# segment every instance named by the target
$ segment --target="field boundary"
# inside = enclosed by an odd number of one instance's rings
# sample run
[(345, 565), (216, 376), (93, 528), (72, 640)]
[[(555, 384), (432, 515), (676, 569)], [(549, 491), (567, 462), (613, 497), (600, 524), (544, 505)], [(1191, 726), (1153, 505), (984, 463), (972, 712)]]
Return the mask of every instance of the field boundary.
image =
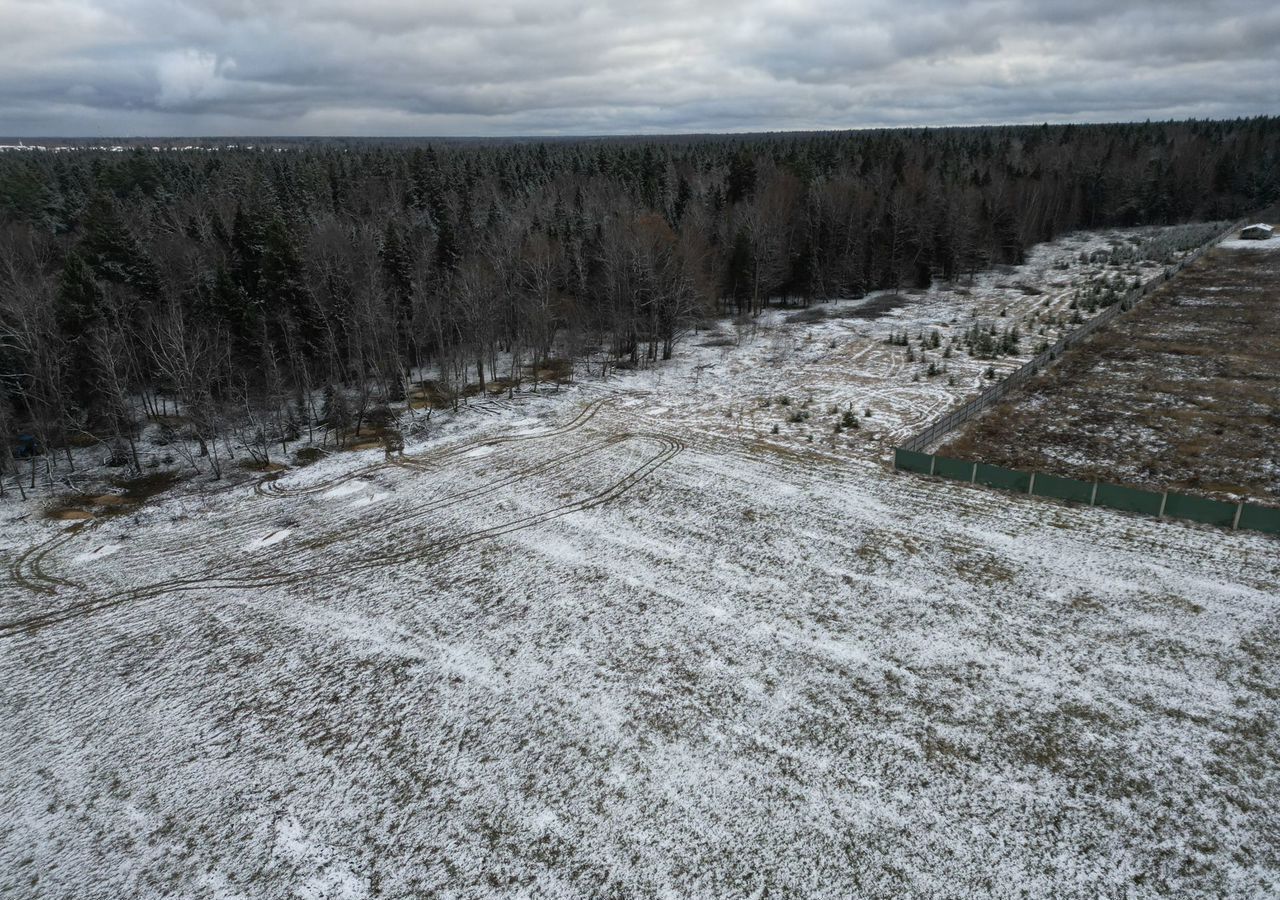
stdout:
[(1086, 481), (1045, 472), (1016, 470), (981, 462), (963, 460), (896, 447), (893, 467), (902, 471), (995, 488), (1013, 493), (1057, 499), (1092, 507), (1102, 507), (1160, 518), (1182, 519), (1227, 528), (1234, 531), (1247, 530), (1280, 536), (1280, 509), (1239, 501), (1234, 503), (1168, 491), (1148, 490), (1094, 480)]
[(1174, 278), (1180, 272), (1242, 227), (1243, 218), (1149, 281), (1125, 294), (1120, 300), (1069, 333), (996, 384), (934, 422), (894, 449), (893, 465), (896, 470), (985, 486), (1023, 495), (1052, 498), (1091, 507), (1102, 507), (1149, 516), (1157, 519), (1172, 518), (1209, 524), (1234, 530), (1250, 530), (1280, 536), (1280, 509), (1243, 501), (1229, 502), (1163, 490), (1149, 490), (1095, 480), (1087, 481), (1047, 472), (1015, 470), (979, 461), (957, 459), (927, 452), (928, 448), (991, 407), (1059, 358), (1063, 351), (1073, 347)]
[(1241, 219), (1153, 278), (1128, 292), (1119, 300), (1060, 338), (1047, 349), (1036, 355), (998, 382), (932, 423), (900, 444), (900, 449), (922, 453), (961, 426), (987, 410), (1059, 358), (1064, 351), (1075, 346), (1121, 314), (1129, 310), (1147, 296), (1166, 284), (1184, 269), (1238, 230), (1247, 219)]

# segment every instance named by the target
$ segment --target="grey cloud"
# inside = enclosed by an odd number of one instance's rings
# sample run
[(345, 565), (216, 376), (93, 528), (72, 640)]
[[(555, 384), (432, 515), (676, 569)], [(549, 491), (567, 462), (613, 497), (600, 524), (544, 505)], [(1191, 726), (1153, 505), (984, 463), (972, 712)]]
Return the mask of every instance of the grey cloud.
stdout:
[(1053, 120), (1126, 119), (1277, 113), (1274, 86), (1280, 73), (1280, 9), (1258, 0), (1134, 0), (979, 0), (975, 2), (715, 0), (700, 3), (555, 0), (360, 0), (0, 0), (0, 134), (273, 134), (534, 134), (777, 129)]

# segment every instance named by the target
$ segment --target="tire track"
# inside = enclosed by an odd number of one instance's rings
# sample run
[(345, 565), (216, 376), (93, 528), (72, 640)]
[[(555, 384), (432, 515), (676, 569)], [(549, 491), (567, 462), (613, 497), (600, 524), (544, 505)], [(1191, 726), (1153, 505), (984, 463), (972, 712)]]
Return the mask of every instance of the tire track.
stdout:
[[(255, 560), (216, 574), (174, 579), (97, 598), (92, 598), (62, 609), (0, 623), (0, 639), (34, 633), (44, 628), (88, 617), (96, 612), (169, 594), (197, 590), (263, 588), (306, 584), (320, 578), (383, 567), (415, 560), (430, 560), (486, 540), (540, 525), (576, 512), (594, 508), (621, 497), (668, 462), (684, 449), (683, 441), (668, 435), (643, 435), (625, 434), (611, 437), (593, 449), (593, 453), (628, 440), (649, 440), (658, 443), (658, 451), (606, 487), (590, 495), (535, 514), (402, 550), (374, 554), (352, 561), (334, 562), (319, 568), (236, 577), (236, 573), (261, 563)], [(499, 486), (487, 486), (469, 494), (468, 499), (493, 493)], [(435, 506), (458, 501), (456, 495), (435, 502)], [(540, 468), (552, 468), (549, 461)]]
[(492, 446), (560, 437), (578, 430), (591, 421), (604, 405), (613, 401), (609, 397), (590, 403), (569, 421), (546, 432), (530, 435), (514, 435), (477, 439), (454, 446), (411, 456), (405, 456), (363, 467), (343, 475), (314, 484), (295, 488), (281, 486), (277, 483), (278, 473), (254, 484), (254, 491), (261, 496), (280, 498), (301, 496), (325, 491), (355, 479), (361, 478), (385, 469), (392, 465), (410, 469), (427, 470), (435, 467), (431, 463), (437, 463), (481, 447)]
[[(628, 433), (609, 436), (585, 447), (579, 447), (557, 453), (493, 480), (474, 487), (432, 498), (396, 514), (382, 515), (378, 518), (378, 527), (384, 530), (396, 527), (410, 528), (436, 511), (458, 503), (482, 498), (535, 476), (554, 473), (563, 470), (567, 463), (586, 459), (634, 436)], [(349, 535), (347, 528), (327, 534), (315, 536), (299, 543), (302, 547), (312, 551), (337, 543)], [(232, 575), (254, 566), (258, 561), (251, 558), (235, 564), (208, 568), (198, 580)], [(187, 550), (187, 539), (183, 538), (173, 547), (159, 548), (151, 555), (155, 557), (181, 555)], [(230, 543), (220, 548), (223, 552), (235, 553), (237, 548)], [(56, 593), (53, 589), (45, 587), (40, 592), (47, 594)], [(48, 546), (46, 552), (57, 548)], [(82, 590), (80, 585), (72, 585)]]
[(50, 553), (69, 542), (78, 532), (79, 528), (70, 528), (47, 541), (33, 545), (15, 558), (8, 566), (10, 579), (17, 585), (37, 594), (54, 595), (59, 587), (83, 590), (84, 586), (72, 580), (49, 574), (44, 568), (44, 562)]

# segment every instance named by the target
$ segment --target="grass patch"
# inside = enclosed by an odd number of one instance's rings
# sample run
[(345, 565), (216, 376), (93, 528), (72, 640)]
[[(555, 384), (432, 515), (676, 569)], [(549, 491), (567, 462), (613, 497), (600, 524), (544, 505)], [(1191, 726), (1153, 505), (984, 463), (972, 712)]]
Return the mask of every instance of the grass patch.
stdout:
[(296, 451), (293, 458), (295, 467), (305, 467), (313, 464), (325, 456), (326, 452), (320, 448), (314, 447), (305, 447)]

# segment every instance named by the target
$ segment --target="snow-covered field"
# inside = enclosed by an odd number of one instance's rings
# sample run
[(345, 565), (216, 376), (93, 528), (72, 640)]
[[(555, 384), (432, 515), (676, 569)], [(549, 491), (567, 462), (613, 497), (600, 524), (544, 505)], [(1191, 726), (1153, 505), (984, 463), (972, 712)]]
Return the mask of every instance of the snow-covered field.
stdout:
[[(1272, 896), (1280, 892), (1280, 665), (1280, 546), (1272, 539), (1078, 509), (891, 473), (882, 460), (891, 444), (976, 388), (988, 363), (955, 352), (932, 378), (884, 340), (890, 331), (964, 330), (975, 315), (1028, 323), (1069, 302), (1073, 282), (1091, 277), (1079, 249), (1109, 239), (1094, 235), (1037, 248), (1024, 270), (982, 276), (966, 293), (934, 289), (870, 321), (850, 301), (819, 322), (787, 324), (779, 311), (753, 326), (694, 336), (671, 364), (545, 395), (496, 401), (446, 422), (390, 464), (379, 451), (338, 454), (270, 480), (207, 492), (181, 488), (128, 515), (73, 523), (42, 520), (31, 503), (2, 506), (4, 580), (0, 630), (0, 892), (17, 897), (928, 896)], [(849, 408), (862, 427), (836, 434), (833, 423)]]

